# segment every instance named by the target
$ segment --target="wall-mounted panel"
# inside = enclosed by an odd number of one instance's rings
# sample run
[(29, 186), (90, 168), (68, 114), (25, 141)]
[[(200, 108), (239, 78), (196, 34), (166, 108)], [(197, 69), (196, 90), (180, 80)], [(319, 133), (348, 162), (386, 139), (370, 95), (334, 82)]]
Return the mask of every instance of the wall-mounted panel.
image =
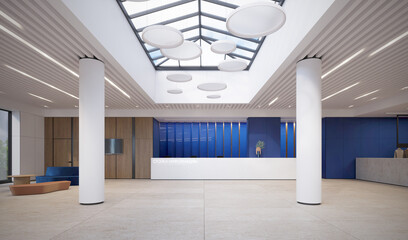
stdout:
[(168, 151), (168, 156), (175, 156), (175, 123), (168, 123), (167, 126), (167, 144), (168, 148), (167, 153)]
[(153, 153), (152, 144), (152, 140), (150, 139), (136, 139), (135, 144), (136, 155), (135, 168), (135, 178), (142, 179), (146, 179), (150, 178), (151, 160), (152, 155)]
[(153, 118), (147, 117), (138, 117), (136, 118), (135, 119), (135, 135), (136, 139), (153, 139)]
[(159, 123), (160, 147), (160, 156), (163, 157), (168, 156), (168, 149), (167, 132), (167, 123)]
[(183, 157), (184, 154), (183, 137), (184, 132), (183, 123), (175, 123), (175, 156), (178, 157)]
[(190, 123), (184, 123), (183, 126), (183, 133), (184, 131), (183, 138), (184, 136), (183, 145), (183, 155), (186, 156), (191, 156), (192, 154), (191, 133), (192, 124)]
[(56, 117), (54, 118), (53, 131), (53, 138), (56, 139), (71, 139), (71, 118), (69, 117)]
[(216, 156), (219, 157), (223, 156), (224, 154), (224, 146), (223, 129), (223, 123), (221, 122), (217, 122), (216, 125)]
[(191, 156), (194, 157), (198, 157), (200, 153), (200, 149), (199, 134), (200, 134), (199, 130), (199, 123), (192, 123), (192, 152)]
[(231, 153), (232, 137), (231, 127), (231, 123), (224, 123), (224, 157), (231, 157)]
[(247, 123), (241, 122), (240, 125), (240, 157), (248, 157), (247, 150), (247, 137), (248, 139), (247, 132)]
[(281, 129), (281, 123), (280, 118), (268, 117), (262, 117), (258, 118), (248, 118), (247, 124), (248, 130), (248, 157), (256, 157), (256, 145), (259, 140), (264, 142), (264, 149), (262, 149), (262, 153), (261, 157), (280, 157), (281, 153), (281, 135), (280, 137)]
[(240, 141), (239, 132), (239, 123), (234, 122), (233, 124), (232, 122), (232, 147), (231, 145), (232, 151), (232, 157), (239, 157), (239, 139)]
[(215, 154), (216, 149), (216, 145), (215, 130), (215, 123), (208, 123), (208, 157), (216, 157), (216, 152)]
[(207, 135), (207, 123), (200, 123), (200, 157), (207, 157), (208, 155), (207, 140), (208, 142)]

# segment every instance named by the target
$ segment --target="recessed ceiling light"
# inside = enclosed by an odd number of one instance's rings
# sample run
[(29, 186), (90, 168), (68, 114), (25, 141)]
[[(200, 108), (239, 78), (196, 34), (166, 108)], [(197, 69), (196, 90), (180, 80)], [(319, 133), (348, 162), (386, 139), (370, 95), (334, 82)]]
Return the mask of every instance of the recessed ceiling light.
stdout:
[(260, 104), (259, 106), (258, 104), (258, 108), (261, 108)]
[(0, 29), (7, 33), (24, 44), (32, 49), (44, 57), (51, 61), (57, 65), (61, 67), (73, 75), (77, 77), (79, 77), (79, 75), (73, 71), (56, 60), (30, 43), (20, 37), (11, 31), (4, 27), (5, 26), (0, 25)]
[(23, 27), (19, 23), (9, 16), (2, 11), (0, 9), (0, 15), (11, 23), (18, 27), (18, 28), (23, 29)]
[(359, 82), (356, 83), (345, 88), (337, 92), (330, 95), (325, 98), (324, 98), (320, 101), (324, 101), (330, 98), (343, 92), (359, 84)]
[(106, 77), (104, 77), (105, 80), (118, 90), (124, 95), (130, 99), (130, 96), (123, 90), (114, 83), (109, 79)]
[(137, 105), (134, 107), (139, 108), (139, 106)]
[(364, 51), (364, 49), (362, 49), (358, 51), (348, 58), (332, 69), (324, 74), (323, 74), (321, 78), (323, 79), (324, 78), (336, 70), (350, 61), (354, 58), (356, 57)]
[(110, 107), (106, 105), (105, 108), (106, 108)]
[(27, 93), (32, 96), (40, 99), (46, 101), (53, 103), (54, 102), (50, 100), (37, 95), (31, 93)]
[(354, 106), (355, 105), (352, 105), (348, 106), (348, 108), (353, 108)]
[(5, 65), (6, 67), (23, 75), (30, 78), (47, 86), (52, 88), (65, 94), (76, 99), (80, 99), (79, 98), (58, 88), (52, 85), (38, 79), (26, 73), (12, 67), (8, 65)]
[(76, 105), (73, 106), (76, 108), (78, 108), (78, 106)]
[(408, 35), (408, 31), (395, 38), (375, 51), (373, 52), (369, 55), (370, 57), (378, 53), (386, 48), (390, 46), (396, 42), (400, 40), (406, 36)]
[(278, 97), (277, 97), (271, 101), (268, 105), (269, 106), (270, 106), (278, 100)]
[(288, 108), (291, 108), (293, 106), (289, 105)]
[(374, 97), (369, 100), (370, 101), (378, 99), (378, 97)]
[(401, 88), (401, 90), (407, 90), (408, 88), (408, 86)]
[(375, 93), (379, 91), (381, 89), (377, 89), (377, 90), (367, 93), (355, 98), (354, 100), (358, 100), (359, 99), (367, 96)]
[(164, 107), (168, 108), (170, 106), (167, 105)]
[(46, 105), (42, 106), (45, 108), (50, 108)]

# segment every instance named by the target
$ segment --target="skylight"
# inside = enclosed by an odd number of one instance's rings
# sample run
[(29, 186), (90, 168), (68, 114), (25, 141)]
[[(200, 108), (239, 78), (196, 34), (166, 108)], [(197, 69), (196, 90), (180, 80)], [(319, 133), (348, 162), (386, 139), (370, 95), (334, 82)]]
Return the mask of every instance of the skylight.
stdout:
[[(135, 1), (117, 0), (118, 3), (155, 69), (158, 70), (218, 70), (217, 66), (220, 61), (224, 59), (239, 59), (245, 61), (248, 65), (247, 70), (250, 68), (263, 42), (265, 37), (257, 39), (252, 38), (248, 39), (234, 36), (227, 31), (225, 21), (231, 11), (243, 4), (251, 1), (244, 0), (159, 0), (140, 2)], [(174, 27), (182, 32), (185, 40), (189, 40), (195, 42), (201, 46), (202, 50), (202, 55), (198, 58), (186, 61), (179, 61), (167, 58), (161, 54), (160, 49), (151, 46), (142, 41), (141, 36), (143, 29), (149, 26), (158, 24)], [(236, 42), (237, 46), (235, 51), (227, 55), (217, 54), (211, 51), (210, 47), (212, 43), (218, 40), (228, 40)], [(278, 4), (283, 5), (284, 0), (271, 0)]]

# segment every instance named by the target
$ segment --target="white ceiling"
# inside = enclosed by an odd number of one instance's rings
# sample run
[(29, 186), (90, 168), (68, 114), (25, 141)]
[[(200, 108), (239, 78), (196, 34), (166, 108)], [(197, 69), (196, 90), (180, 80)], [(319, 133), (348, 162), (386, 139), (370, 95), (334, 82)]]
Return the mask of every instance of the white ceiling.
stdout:
[[(323, 79), (322, 94), (325, 97), (357, 82), (361, 84), (323, 102), (323, 109), (348, 109), (349, 104), (358, 108), (404, 94), (408, 95), (408, 90), (399, 90), (408, 85), (408, 36), (404, 38), (372, 57), (369, 54), (398, 36), (408, 31), (408, 1), (391, 0), (383, 1), (369, 1), (359, 0), (349, 1), (330, 22), (325, 22), (323, 28), (312, 41), (304, 46), (305, 42), (287, 59), (247, 104), (226, 103), (222, 104), (156, 104), (148, 94), (121, 68), (102, 53), (50, 4), (43, 0), (33, 1), (0, 1), (0, 10), (22, 25), (21, 29), (0, 16), (1, 25), (47, 54), (68, 68), (78, 73), (78, 57), (95, 56), (105, 62), (106, 76), (127, 93), (130, 99), (106, 82), (106, 104), (110, 109), (179, 110), (228, 110), (286, 109), (295, 107), (295, 74), (296, 62), (306, 56), (322, 57), (324, 74), (358, 51), (364, 49), (360, 55)], [(0, 97), (39, 107), (46, 105), (51, 109), (71, 109), (78, 104), (78, 100), (52, 89), (6, 67), (5, 64), (11, 66), (78, 97), (78, 78), (41, 55), (15, 38), (0, 30), (0, 93), (4, 92)], [(358, 100), (354, 98), (377, 89), (381, 89), (376, 93)], [(29, 96), (28, 92), (52, 100), (51, 103)], [(395, 107), (394, 111), (407, 111), (408, 103)], [(280, 98), (269, 107), (269, 102), (276, 97)], [(374, 96), (378, 99), (370, 101)]]

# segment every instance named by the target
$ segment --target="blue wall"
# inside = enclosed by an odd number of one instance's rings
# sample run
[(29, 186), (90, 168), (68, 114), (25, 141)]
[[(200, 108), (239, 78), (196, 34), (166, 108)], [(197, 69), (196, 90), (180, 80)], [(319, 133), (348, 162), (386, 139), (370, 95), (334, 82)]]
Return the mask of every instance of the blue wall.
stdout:
[(280, 118), (248, 118), (247, 122), (248, 134), (248, 157), (256, 157), (256, 144), (259, 140), (264, 141), (265, 147), (262, 151), (261, 157), (280, 157), (281, 147), (280, 141), (281, 135), (280, 129), (281, 123)]
[(247, 157), (247, 123), (243, 122), (242, 123), (220, 122), (216, 123), (212, 122), (190, 123), (184, 123), (162, 122), (154, 127), (158, 129), (158, 133), (154, 135), (155, 139), (159, 138), (159, 150), (158, 152), (160, 157), (215, 157), (219, 156), (230, 157)]
[[(356, 158), (361, 157), (384, 157), (388, 158), (392, 157), (396, 148), (396, 118), (323, 118), (323, 129), (322, 175), (325, 178), (336, 178), (355, 179)], [(408, 130), (404, 133), (400, 133), (404, 139), (408, 134)], [(406, 128), (408, 124), (406, 122), (400, 128)]]

